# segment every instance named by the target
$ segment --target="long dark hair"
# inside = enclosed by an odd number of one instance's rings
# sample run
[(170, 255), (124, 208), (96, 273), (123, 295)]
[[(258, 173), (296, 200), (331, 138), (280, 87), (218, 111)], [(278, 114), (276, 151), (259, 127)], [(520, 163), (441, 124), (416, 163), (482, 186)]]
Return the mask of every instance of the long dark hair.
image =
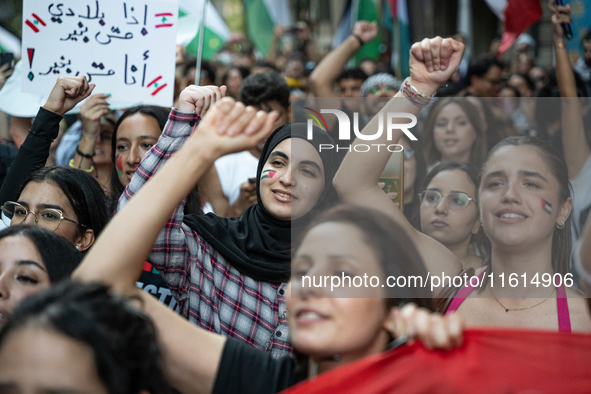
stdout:
[(47, 229), (35, 226), (23, 225), (18, 225), (6, 228), (0, 231), (0, 240), (4, 238), (15, 236), (23, 236), (32, 242), (35, 246), (45, 266), (51, 283), (55, 283), (70, 277), (72, 273), (79, 264), (83, 256), (68, 240)]
[(465, 98), (452, 98), (443, 99), (437, 102), (430, 111), (426, 121), (423, 139), (423, 146), (425, 158), (428, 166), (432, 165), (438, 161), (441, 161), (441, 153), (437, 150), (434, 140), (434, 131), (437, 115), (447, 106), (451, 104), (455, 104), (459, 105), (468, 118), (476, 134), (476, 138), (471, 149), (469, 164), (480, 169), (487, 151), (486, 140), (484, 133), (483, 124), (479, 114), (477, 108)]
[(77, 231), (78, 235), (85, 233), (85, 228), (92, 229), (96, 239), (104, 228), (109, 220), (107, 197), (97, 180), (92, 176), (84, 171), (68, 167), (44, 167), (32, 173), (24, 182), (18, 194), (20, 195), (29, 182), (49, 182), (54, 184), (60, 188), (67, 198), (74, 211), (78, 220)]
[(124, 299), (110, 294), (107, 287), (97, 284), (85, 284), (68, 281), (33, 295), (22, 302), (10, 317), (0, 333), (0, 352), (8, 339), (17, 332), (33, 325), (55, 331), (60, 334), (84, 343), (92, 349), (97, 372), (100, 379), (110, 394), (119, 394), (138, 393), (143, 390), (153, 394), (165, 393), (169, 392), (163, 376), (161, 356), (157, 343), (155, 330), (150, 320), (144, 315), (136, 310)]
[(122, 116), (118, 120), (113, 131), (112, 142), (112, 158), (113, 164), (111, 178), (111, 197), (115, 209), (119, 199), (125, 188), (119, 179), (117, 172), (115, 158), (116, 154), (117, 138), (118, 129), (123, 121), (127, 118), (138, 113), (144, 115), (154, 118), (158, 123), (160, 130), (163, 130), (168, 118), (168, 111), (162, 107), (145, 105), (140, 105), (131, 108), (124, 112)]
[(417, 195), (420, 190), (425, 178), (427, 174), (427, 167), (423, 153), (421, 142), (409, 140), (405, 135), (401, 136), (409, 143), (414, 152), (414, 156), (416, 163), (416, 174), (414, 183), (412, 200), (411, 204), (414, 205), (414, 209), (407, 210), (405, 205), (404, 215), (414, 228), (420, 231), (420, 220), (418, 212), (419, 203)]
[[(116, 163), (115, 156), (116, 156), (117, 136), (118, 130), (122, 122), (127, 118), (136, 114), (140, 114), (154, 118), (157, 122), (161, 132), (163, 131), (168, 119), (169, 111), (161, 107), (146, 105), (141, 105), (131, 108), (124, 112), (122, 116), (118, 119), (113, 132), (112, 143), (112, 156), (113, 164), (111, 178), (111, 194), (110, 199), (111, 201), (109, 209), (111, 213), (115, 212), (120, 197), (125, 189), (119, 178), (116, 167)], [(201, 199), (197, 185), (187, 197), (184, 210), (185, 214), (202, 214)]]
[[(571, 195), (571, 187), (569, 179), (568, 170), (566, 164), (558, 152), (548, 143), (538, 138), (529, 136), (521, 137), (509, 137), (503, 140), (499, 143), (490, 151), (484, 164), (482, 169), (486, 168), (486, 164), (495, 153), (502, 148), (508, 146), (529, 146), (535, 149), (557, 180), (559, 185), (559, 204), (563, 204)], [(571, 231), (571, 219), (569, 215), (562, 229), (555, 228), (553, 233), (552, 242), (552, 266), (555, 272), (564, 275), (569, 272), (569, 265), (572, 242)], [(488, 267), (489, 273), (491, 269), (491, 257), (492, 245), (490, 240), (483, 234), (477, 241), (477, 249), (480, 255), (484, 257), (484, 262)], [(481, 188), (481, 182), (479, 182)]]

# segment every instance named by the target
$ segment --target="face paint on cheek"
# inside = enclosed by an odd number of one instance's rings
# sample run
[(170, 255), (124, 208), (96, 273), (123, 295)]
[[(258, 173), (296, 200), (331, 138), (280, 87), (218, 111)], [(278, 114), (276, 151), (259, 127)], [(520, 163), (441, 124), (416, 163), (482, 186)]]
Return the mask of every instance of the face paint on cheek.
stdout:
[(122, 176), (123, 175), (123, 171), (122, 164), (123, 159), (121, 155), (117, 154), (116, 157), (116, 168), (118, 176)]
[(276, 172), (276, 171), (268, 169), (270, 170), (268, 170), (263, 171), (263, 172), (260, 179), (262, 180), (268, 178), (272, 178), (275, 176)]
[(542, 207), (543, 210), (550, 215), (552, 214), (552, 205), (547, 201), (543, 199), (541, 199)]

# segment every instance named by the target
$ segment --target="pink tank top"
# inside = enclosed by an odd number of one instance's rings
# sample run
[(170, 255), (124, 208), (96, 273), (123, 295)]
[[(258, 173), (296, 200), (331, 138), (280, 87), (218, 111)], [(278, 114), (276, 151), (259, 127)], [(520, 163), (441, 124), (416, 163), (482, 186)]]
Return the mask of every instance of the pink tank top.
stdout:
[[(565, 332), (570, 333), (571, 331), (570, 317), (565, 289), (562, 285), (556, 289), (557, 310), (558, 318), (559, 332)], [(466, 285), (466, 286), (460, 289), (450, 304), (450, 305), (445, 314), (446, 315), (457, 310), (461, 304), (471, 293), (475, 287), (470, 285), (470, 281)], [(483, 270), (478, 276), (480, 282), (487, 271)]]

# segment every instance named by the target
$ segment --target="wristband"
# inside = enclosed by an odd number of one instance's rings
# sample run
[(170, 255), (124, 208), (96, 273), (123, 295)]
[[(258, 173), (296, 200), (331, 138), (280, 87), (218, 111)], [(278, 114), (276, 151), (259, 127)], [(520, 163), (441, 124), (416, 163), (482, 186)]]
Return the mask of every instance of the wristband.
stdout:
[(77, 169), (84, 171), (88, 173), (91, 173), (94, 169), (93, 165), (92, 167), (91, 165), (90, 169), (83, 169), (79, 167), (77, 168), (74, 164), (74, 159), (71, 159), (69, 163), (69, 167)]
[(365, 44), (365, 43), (357, 34), (353, 33), (352, 36), (354, 37), (359, 41), (360, 45), (360, 46), (364, 46)]
[(437, 100), (434, 95), (430, 97), (418, 91), (415, 87), (410, 84), (410, 78), (406, 78), (403, 83), (400, 89), (400, 92), (415, 105), (422, 107), (426, 106)]
[(76, 148), (76, 153), (84, 158), (91, 159), (93, 158), (93, 155), (85, 154), (79, 150), (79, 147)]

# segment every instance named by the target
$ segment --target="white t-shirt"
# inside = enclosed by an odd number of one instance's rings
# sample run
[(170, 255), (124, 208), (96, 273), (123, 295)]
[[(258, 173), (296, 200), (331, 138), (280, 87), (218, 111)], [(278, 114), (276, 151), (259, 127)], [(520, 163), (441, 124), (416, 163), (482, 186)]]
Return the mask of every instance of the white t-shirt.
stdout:
[(240, 187), (242, 183), (247, 182), (249, 178), (256, 177), (258, 162), (257, 158), (247, 151), (241, 152), (224, 156), (216, 160), (214, 164), (221, 184), (223, 193), (228, 198), (230, 206), (237, 200), (240, 194)]

